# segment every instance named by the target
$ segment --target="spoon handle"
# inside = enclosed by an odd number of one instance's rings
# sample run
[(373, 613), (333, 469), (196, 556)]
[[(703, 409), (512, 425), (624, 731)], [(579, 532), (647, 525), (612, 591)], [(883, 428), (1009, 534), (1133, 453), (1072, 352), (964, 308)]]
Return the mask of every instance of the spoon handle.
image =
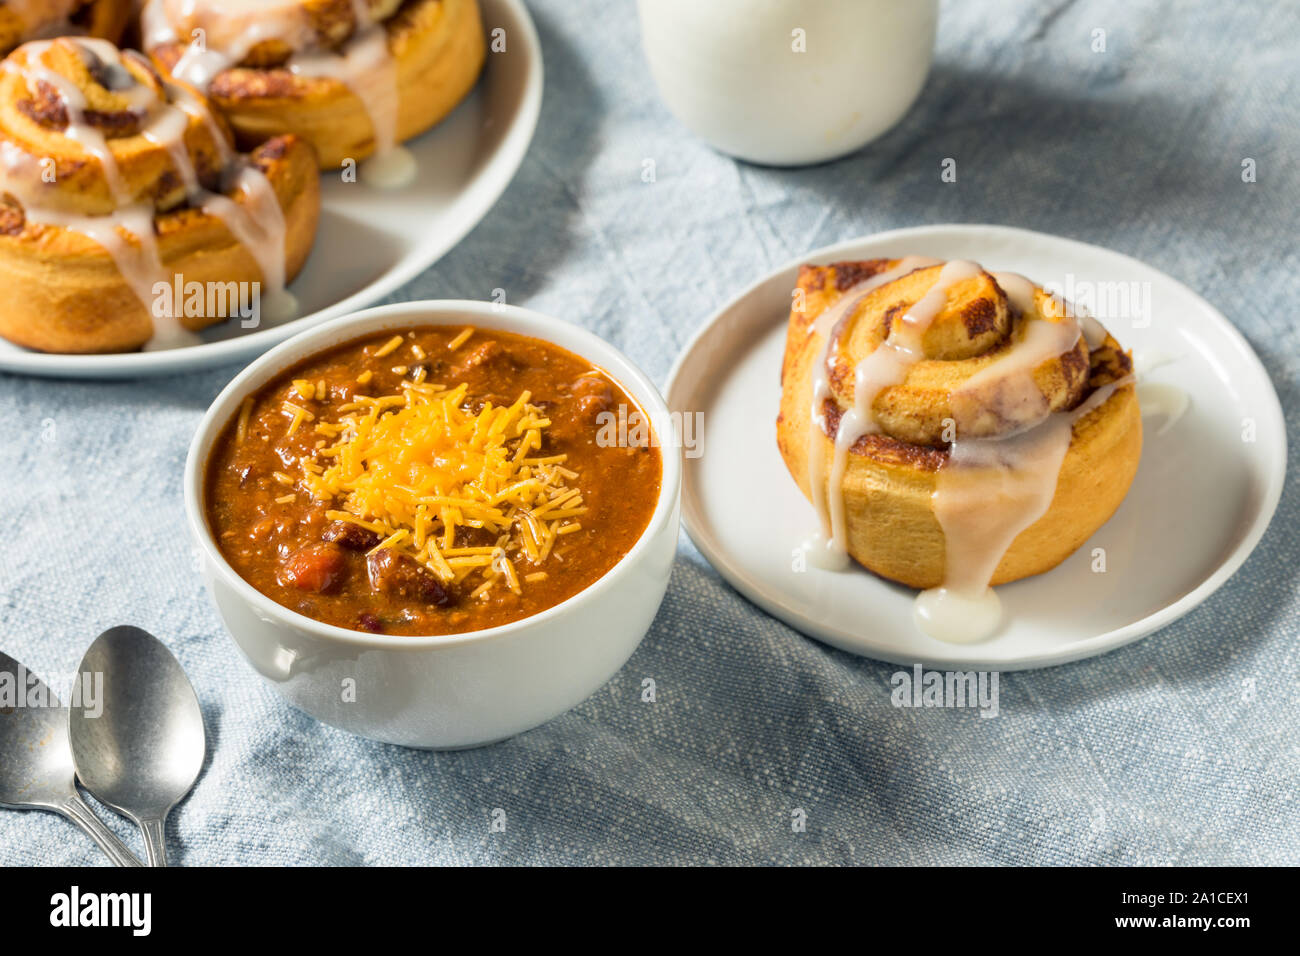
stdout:
[(135, 855), (111, 832), (104, 825), (78, 794), (74, 793), (56, 808), (58, 812), (73, 822), (89, 835), (116, 866), (139, 867), (143, 865)]
[(147, 861), (150, 867), (164, 867), (168, 866), (165, 842), (164, 821), (161, 817), (157, 819), (138, 820), (144, 840)]

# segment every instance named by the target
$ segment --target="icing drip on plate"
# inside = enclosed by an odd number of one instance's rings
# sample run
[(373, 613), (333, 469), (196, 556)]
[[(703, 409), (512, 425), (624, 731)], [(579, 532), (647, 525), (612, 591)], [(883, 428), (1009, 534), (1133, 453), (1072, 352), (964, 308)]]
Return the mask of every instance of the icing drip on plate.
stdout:
[(1180, 388), (1166, 384), (1143, 382), (1137, 386), (1137, 392), (1143, 416), (1156, 415), (1165, 419), (1155, 433), (1156, 437), (1164, 436), (1183, 417), (1190, 405), (1190, 398), (1186, 392)]
[(1174, 354), (1144, 350), (1135, 350), (1133, 357), (1134, 374), (1138, 380), (1137, 392), (1143, 417), (1150, 415), (1161, 416), (1164, 420), (1155, 433), (1156, 438), (1169, 432), (1184, 415), (1190, 406), (1191, 400), (1187, 392), (1177, 386), (1161, 383), (1150, 382), (1146, 380), (1153, 371), (1179, 361), (1179, 357)]
[(954, 643), (971, 643), (994, 634), (1001, 622), (1000, 600), (989, 584), (1001, 559), (1017, 536), (1045, 515), (1053, 500), (1061, 467), (1070, 446), (1074, 423), (1103, 404), (1118, 387), (1131, 383), (1131, 377), (1096, 389), (1084, 402), (1070, 412), (1045, 413), (1040, 421), (1006, 438), (959, 440), (952, 444), (947, 464), (940, 471), (932, 500), (935, 514), (945, 534), (946, 568), (944, 585), (918, 594), (914, 615), (918, 627), (933, 638)]

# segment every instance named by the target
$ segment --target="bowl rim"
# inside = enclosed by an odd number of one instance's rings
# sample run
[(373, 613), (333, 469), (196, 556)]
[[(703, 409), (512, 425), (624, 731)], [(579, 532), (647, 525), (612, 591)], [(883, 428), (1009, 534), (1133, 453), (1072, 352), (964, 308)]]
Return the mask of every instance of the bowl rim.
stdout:
[[(406, 301), (362, 310), (304, 330), (276, 346), (241, 370), (215, 397), (203, 415), (188, 448), (183, 480), (186, 521), (191, 535), (216, 573), (263, 618), (311, 633), (314, 637), (369, 649), (420, 650), (455, 647), (506, 638), (575, 612), (615, 585), (643, 558), (677, 509), (682, 479), (681, 451), (671, 428), (670, 411), (661, 393), (648, 376), (619, 349), (583, 327), (530, 309), (501, 303), (451, 299)], [(570, 351), (604, 371), (649, 413), (661, 454), (662, 472), (654, 513), (633, 546), (602, 576), (561, 602), (529, 616), (488, 628), (440, 635), (376, 635), (325, 623), (275, 602), (241, 577), (220, 552), (206, 519), (204, 495), (207, 462), (217, 438), (243, 399), (292, 365), (326, 349), (383, 329), (460, 324), (531, 336)]]

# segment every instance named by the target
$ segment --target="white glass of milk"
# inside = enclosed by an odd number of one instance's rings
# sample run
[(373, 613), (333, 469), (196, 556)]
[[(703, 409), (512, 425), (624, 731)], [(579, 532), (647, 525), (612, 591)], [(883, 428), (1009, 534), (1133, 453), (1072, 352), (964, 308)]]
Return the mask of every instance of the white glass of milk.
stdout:
[(853, 152), (884, 133), (904, 115), (920, 93), (932, 63), (939, 0), (638, 0), (644, 48), (654, 77), (668, 106), (687, 127), (716, 149), (748, 161), (774, 165), (801, 165), (826, 161)]

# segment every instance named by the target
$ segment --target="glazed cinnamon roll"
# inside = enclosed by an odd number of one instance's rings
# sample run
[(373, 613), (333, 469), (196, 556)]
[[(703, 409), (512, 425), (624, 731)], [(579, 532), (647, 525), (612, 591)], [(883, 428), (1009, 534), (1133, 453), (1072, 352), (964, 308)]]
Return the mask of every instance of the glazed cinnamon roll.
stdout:
[(378, 153), (391, 160), (397, 145), (438, 123), (470, 92), (484, 63), (486, 48), (476, 0), (149, 0), (141, 23), (145, 48), (160, 67), (204, 90), (228, 120), (240, 144), (249, 148), (273, 135), (291, 131), (315, 145), (322, 168), (336, 169), (347, 159), (359, 161)]
[(114, 41), (119, 40), (130, 18), (134, 0), (6, 0), (0, 4), (0, 55), (6, 54), (29, 40), (65, 35), (82, 35)]
[(264, 311), (288, 308), (283, 285), (299, 271), (312, 245), (319, 211), (318, 177), (311, 147), (290, 135), (268, 141), (248, 156), (235, 153), (225, 129), (194, 90), (162, 80), (145, 57), (87, 37), (25, 43), (0, 65), (0, 288), (0, 335), (22, 346), (52, 352), (109, 352), (184, 342), (188, 333), (234, 315), (258, 321)]
[(928, 592), (919, 610), (927, 630), (948, 631), (948, 639), (973, 639), (996, 624), (996, 615), (980, 623), (991, 587), (1050, 570), (1072, 553), (1112, 515), (1124, 498), (1137, 469), (1143, 435), (1129, 356), (1101, 325), (1018, 274), (990, 273), (971, 261), (940, 262), (915, 257), (802, 267), (787, 334), (777, 441), (788, 469), (817, 512), (822, 531), (810, 548), (811, 559), (834, 566), (850, 557), (881, 576)]

